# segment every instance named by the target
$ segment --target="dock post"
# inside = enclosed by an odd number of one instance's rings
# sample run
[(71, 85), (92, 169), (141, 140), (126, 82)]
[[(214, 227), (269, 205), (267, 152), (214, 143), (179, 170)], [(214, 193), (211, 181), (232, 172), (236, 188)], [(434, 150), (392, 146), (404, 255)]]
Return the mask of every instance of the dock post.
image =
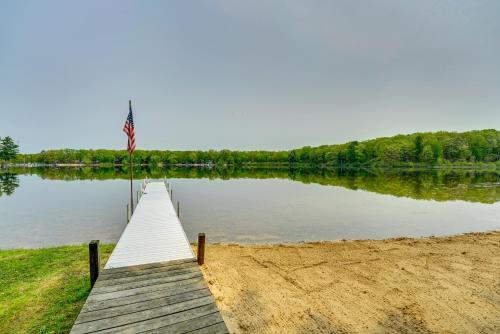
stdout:
[(205, 244), (205, 233), (199, 233), (198, 236), (197, 258), (197, 261), (199, 265), (203, 265), (204, 264)]
[(136, 206), (138, 204), (139, 200), (139, 192), (137, 189), (136, 194)]
[(180, 203), (181, 202), (177, 201), (177, 215), (179, 219), (180, 217)]
[(130, 220), (129, 209), (129, 204), (127, 204), (126, 207), (126, 214), (127, 224)]
[(89, 259), (90, 275), (90, 279), (91, 287), (93, 287), (99, 275), (100, 265), (100, 241), (98, 240), (92, 240), (89, 244)]

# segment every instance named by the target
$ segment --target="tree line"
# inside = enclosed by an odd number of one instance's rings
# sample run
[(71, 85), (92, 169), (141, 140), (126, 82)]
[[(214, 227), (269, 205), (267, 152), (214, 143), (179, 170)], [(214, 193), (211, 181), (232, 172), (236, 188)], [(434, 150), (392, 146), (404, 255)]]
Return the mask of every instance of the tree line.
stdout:
[[(260, 165), (303, 165), (345, 167), (434, 165), (453, 164), (500, 163), (500, 131), (491, 129), (463, 132), (450, 132), (418, 133), (373, 139), (364, 141), (353, 141), (343, 144), (312, 147), (308, 146), (287, 151), (232, 151), (228, 150), (190, 151), (148, 150), (136, 150), (133, 155), (133, 164), (157, 166), (188, 165), (231, 166)], [(23, 163), (103, 165), (125, 165), (129, 163), (129, 157), (126, 150), (86, 150), (61, 149), (57, 150), (46, 150), (39, 153), (18, 155), (14, 162)]]

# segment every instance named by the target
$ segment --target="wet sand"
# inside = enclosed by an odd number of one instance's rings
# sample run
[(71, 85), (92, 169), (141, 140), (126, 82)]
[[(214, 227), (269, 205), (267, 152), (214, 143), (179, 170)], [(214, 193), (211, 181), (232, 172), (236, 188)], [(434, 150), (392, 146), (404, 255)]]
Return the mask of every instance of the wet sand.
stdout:
[(231, 333), (465, 333), (500, 333), (500, 232), (466, 234), (452, 237), (324, 242), (272, 245), (207, 244), (206, 262), (202, 269)]

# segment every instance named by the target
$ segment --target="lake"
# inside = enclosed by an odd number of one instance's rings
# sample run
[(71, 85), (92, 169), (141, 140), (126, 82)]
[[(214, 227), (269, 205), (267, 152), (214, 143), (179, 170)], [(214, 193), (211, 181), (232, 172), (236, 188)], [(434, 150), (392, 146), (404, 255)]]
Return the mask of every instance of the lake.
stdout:
[[(500, 229), (500, 171), (445, 170), (365, 170), (347, 171), (318, 169), (234, 168), (222, 169), (188, 168), (152, 169), (145, 168), (134, 170), (136, 190), (143, 178), (167, 178), (173, 187), (173, 200), (180, 203), (180, 217), (189, 239), (195, 241), (198, 232), (206, 232), (208, 242), (235, 242), (268, 243), (325, 240), (428, 236), (487, 231)], [(40, 247), (56, 245), (86, 243), (93, 238), (105, 242), (117, 242), (126, 224), (126, 205), (129, 198), (128, 171), (118, 168), (14, 168), (0, 172), (0, 248)]]

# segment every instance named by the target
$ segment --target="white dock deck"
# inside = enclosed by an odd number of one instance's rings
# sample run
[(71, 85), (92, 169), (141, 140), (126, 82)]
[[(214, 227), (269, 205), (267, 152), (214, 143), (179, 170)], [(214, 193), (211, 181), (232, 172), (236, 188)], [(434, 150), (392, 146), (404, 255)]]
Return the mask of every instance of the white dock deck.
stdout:
[(106, 264), (105, 269), (115, 268), (185, 259), (194, 259), (194, 255), (188, 240), (163, 182), (148, 182), (130, 221)]

